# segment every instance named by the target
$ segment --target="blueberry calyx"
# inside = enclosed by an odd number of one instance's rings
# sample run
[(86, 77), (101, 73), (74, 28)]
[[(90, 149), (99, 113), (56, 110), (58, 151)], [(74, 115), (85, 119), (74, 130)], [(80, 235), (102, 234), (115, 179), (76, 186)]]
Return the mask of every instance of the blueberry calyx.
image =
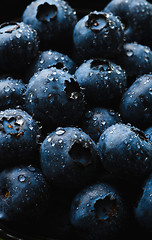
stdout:
[(5, 22), (7, 23), (2, 23), (0, 26), (0, 34), (9, 33), (11, 33), (16, 30), (20, 28), (20, 26), (15, 22)]
[(116, 199), (112, 199), (110, 195), (108, 197), (108, 195), (103, 199), (99, 199), (95, 202), (94, 206), (95, 210), (95, 215), (97, 220), (102, 221), (106, 221), (112, 217), (114, 217), (117, 213), (117, 208), (116, 210), (117, 206)]
[(136, 127), (131, 127), (131, 130), (137, 134), (141, 140), (146, 140), (144, 141), (149, 142), (149, 137), (147, 135), (146, 136), (144, 132), (139, 129), (135, 128)]
[[(86, 167), (91, 164), (92, 164), (93, 160), (93, 157), (91, 152), (89, 148), (89, 146), (86, 146), (81, 143), (74, 142), (74, 143), (69, 151), (69, 154), (72, 158), (75, 164), (76, 164), (80, 167), (82, 168)], [(87, 145), (87, 142), (86, 143)]]
[(57, 10), (58, 10), (56, 6), (56, 5), (53, 4), (51, 5), (46, 2), (43, 4), (39, 5), (37, 9), (37, 13), (36, 18), (40, 21), (46, 23), (51, 21), (49, 20), (54, 20), (56, 18), (57, 14)]
[(89, 13), (88, 18), (89, 19), (85, 22), (85, 26), (89, 28), (90, 28), (91, 31), (97, 33), (101, 31), (101, 30), (107, 26), (107, 18), (106, 14), (100, 13), (101, 14), (93, 13)]
[(67, 80), (65, 80), (64, 85), (65, 85), (65, 89), (64, 90), (66, 93), (67, 98), (75, 100), (83, 96), (81, 94), (80, 92), (81, 90), (79, 85), (78, 82), (74, 81), (73, 77), (72, 79), (71, 77), (70, 80), (72, 82), (70, 82)]
[(17, 139), (21, 138), (19, 137), (24, 135), (24, 133), (22, 129), (21, 129), (25, 122), (25, 121), (22, 116), (19, 116), (19, 115), (14, 118), (8, 116), (7, 118), (5, 117), (1, 118), (0, 121), (0, 132), (3, 132), (5, 134), (11, 134), (12, 136), (14, 135)]
[(96, 70), (103, 71), (110, 71), (111, 69), (111, 67), (108, 61), (107, 60), (99, 59), (93, 59), (95, 60), (91, 61), (90, 66), (91, 68)]

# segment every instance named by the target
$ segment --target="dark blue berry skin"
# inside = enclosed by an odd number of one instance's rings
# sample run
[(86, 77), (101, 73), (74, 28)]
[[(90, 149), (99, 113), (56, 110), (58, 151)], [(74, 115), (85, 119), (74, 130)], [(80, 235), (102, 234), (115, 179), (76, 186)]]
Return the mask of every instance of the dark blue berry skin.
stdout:
[(116, 62), (124, 69), (125, 69), (127, 76), (131, 77), (135, 80), (138, 77), (144, 74), (149, 73), (152, 71), (152, 52), (150, 48), (134, 42), (135, 43), (128, 43), (124, 44), (123, 49), (119, 55), (118, 56)]
[(142, 183), (140, 191), (138, 194), (137, 199), (136, 205), (134, 208), (134, 212), (135, 218), (137, 222), (139, 225), (138, 227), (142, 228), (144, 230), (148, 231), (149, 233), (152, 231), (151, 227), (152, 223), (152, 203), (151, 205), (152, 197), (152, 173), (150, 173), (150, 175), (145, 179), (144, 183)]
[(27, 86), (26, 97), (26, 107), (27, 111), (42, 123), (44, 127), (50, 131), (55, 128), (59, 126), (65, 126), (74, 125), (78, 122), (82, 115), (85, 108), (84, 94), (81, 89), (78, 83), (73, 76), (69, 73), (60, 69), (52, 67), (52, 68), (43, 70), (34, 75), (30, 80)]
[(107, 12), (111, 13), (112, 12), (115, 16), (119, 16), (121, 20), (125, 26), (125, 37), (127, 42), (131, 42), (135, 41), (144, 45), (146, 45), (151, 46), (152, 38), (149, 33), (152, 31), (152, 5), (149, 1), (141, 0), (130, 0), (126, 1), (122, 0), (118, 1), (119, 0), (113, 0), (105, 7), (104, 11)]
[(25, 103), (24, 95), (26, 90), (26, 86), (25, 85), (22, 81), (23, 80), (14, 79), (11, 77), (3, 76), (5, 77), (0, 77), (0, 109), (3, 110), (10, 108), (16, 108), (14, 107), (23, 108)]
[(149, 137), (149, 139), (152, 143), (152, 127), (150, 126), (151, 127), (147, 128), (144, 132), (147, 137)]
[(40, 152), (41, 156), (40, 160), (41, 162), (42, 171), (46, 177), (52, 184), (61, 188), (75, 189), (79, 189), (81, 188), (95, 179), (99, 170), (99, 162), (96, 144), (94, 142), (90, 137), (79, 128), (72, 127), (60, 128), (60, 127), (46, 137), (41, 146)]
[(121, 121), (119, 114), (110, 109), (100, 108), (92, 108), (92, 109), (85, 111), (84, 115), (83, 115), (81, 127), (85, 133), (86, 132), (96, 143), (99, 141), (100, 136), (105, 130), (106, 129), (112, 125), (113, 125)]
[(30, 66), (27, 76), (29, 78), (33, 76), (37, 72), (47, 68), (55, 67), (59, 69), (62, 69), (67, 71), (71, 74), (75, 74), (74, 73), (76, 69), (76, 65), (73, 60), (66, 55), (62, 53), (56, 51), (50, 50), (46, 50), (48, 51), (43, 51), (39, 53), (38, 57), (32, 63)]
[(72, 39), (73, 29), (77, 21), (77, 17), (75, 11), (71, 8), (67, 2), (60, 0), (35, 0), (37, 1), (32, 1), (32, 3), (28, 5), (23, 14), (22, 18), (24, 23), (31, 25), (35, 30), (36, 28), (40, 41), (40, 48), (45, 50), (48, 49), (52, 48), (59, 49), (64, 49), (67, 45), (68, 47), (71, 40), (72, 42)]
[(124, 228), (127, 228), (127, 222), (129, 213), (127, 205), (120, 193), (113, 187), (109, 184), (104, 182), (92, 185), (84, 189), (75, 196), (71, 205), (71, 223), (78, 235), (84, 239), (95, 240), (104, 239), (102, 240), (116, 239), (124, 230)]
[(120, 105), (120, 111), (123, 121), (127, 123), (131, 123), (131, 124), (140, 128), (144, 130), (150, 126), (151, 126), (152, 110), (152, 104), (151, 106), (152, 98), (152, 75), (150, 74), (146, 74), (136, 79), (136, 80), (123, 95), (122, 98)]
[(39, 219), (46, 213), (48, 209), (49, 199), (49, 186), (42, 173), (38, 168), (33, 165), (25, 166), (21, 165), (10, 168), (7, 168), (0, 173), (0, 220), (7, 223), (18, 224), (30, 223), (35, 221), (35, 218)]
[(152, 169), (152, 145), (150, 141), (142, 131), (130, 125), (126, 125), (122, 123), (118, 123), (113, 125), (106, 129), (100, 137), (98, 144), (98, 151), (101, 158), (101, 161), (105, 169), (110, 172), (114, 175), (121, 178), (125, 179), (128, 181), (141, 179), (147, 175)]
[(38, 125), (34, 119), (26, 112), (20, 109), (6, 109), (8, 110), (0, 111), (0, 168), (3, 168), (11, 166), (20, 163), (24, 163), (31, 161), (31, 160), (36, 162), (37, 160), (36, 155), (37, 157), (38, 151), (38, 138), (40, 134), (40, 130)]
[(10, 74), (12, 73), (17, 75), (18, 74), (23, 74), (24, 76), (25, 71), (36, 56), (38, 53), (39, 46), (39, 42), (37, 34), (37, 32), (28, 25), (22, 22), (11, 22), (9, 23), (4, 23), (0, 25), (0, 68), (1, 74), (3, 73)]
[(123, 43), (124, 36), (124, 32), (123, 27), (121, 21), (116, 17), (111, 14), (103, 13), (105, 12), (93, 11), (95, 12), (91, 12), (87, 15), (86, 15), (78, 21), (74, 28), (73, 35), (73, 40), (75, 49), (76, 47), (76, 52), (80, 57), (81, 61), (92, 58), (97, 57), (103, 57), (101, 58), (107, 57), (111, 57), (115, 55), (115, 53), (118, 53), (122, 47)]
[(98, 59), (90, 59), (86, 61), (83, 62), (77, 69), (75, 73), (75, 76), (79, 84), (84, 90), (86, 101), (87, 102), (89, 106), (96, 107), (105, 107), (116, 106), (120, 100), (122, 95), (125, 90), (125, 89), (127, 82), (125, 71), (118, 65), (109, 60), (102, 59), (96, 58)]

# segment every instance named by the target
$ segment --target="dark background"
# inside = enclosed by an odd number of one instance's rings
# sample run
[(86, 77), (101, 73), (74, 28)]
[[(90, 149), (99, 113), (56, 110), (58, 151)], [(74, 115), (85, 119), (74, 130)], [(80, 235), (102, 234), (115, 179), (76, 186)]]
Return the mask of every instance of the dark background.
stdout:
[[(27, 5), (28, 5), (33, 1), (31, 0), (1, 0), (0, 7), (0, 23), (16, 20), (21, 19), (23, 12)], [(97, 10), (100, 11), (111, 1), (109, 0), (86, 0), (79, 0), (81, 1), (73, 0), (67, 0), (71, 7), (75, 9), (79, 18), (84, 15), (88, 13), (93, 10)]]

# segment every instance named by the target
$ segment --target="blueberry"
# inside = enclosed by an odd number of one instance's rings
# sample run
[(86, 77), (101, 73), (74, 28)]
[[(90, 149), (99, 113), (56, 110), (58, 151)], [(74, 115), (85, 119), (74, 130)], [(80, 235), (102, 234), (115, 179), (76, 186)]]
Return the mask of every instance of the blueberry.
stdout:
[(126, 180), (129, 181), (141, 179), (147, 175), (152, 169), (152, 145), (150, 141), (142, 131), (132, 126), (121, 123), (117, 123), (113, 125), (106, 129), (100, 137), (98, 144), (98, 151), (101, 158), (101, 161), (105, 169), (113, 174), (113, 175)]
[(113, 0), (105, 7), (104, 11), (108, 13), (108, 12), (111, 13), (112, 12), (115, 16), (119, 16), (121, 20), (125, 26), (125, 37), (127, 42), (131, 42), (135, 41), (144, 45), (146, 45), (151, 46), (152, 38), (150, 34), (149, 34), (152, 30), (152, 5), (149, 1), (141, 0)]
[(27, 86), (26, 97), (26, 108), (30, 115), (34, 115), (36, 119), (40, 121), (44, 127), (50, 131), (54, 129), (59, 126), (64, 126), (75, 125), (80, 119), (85, 108), (84, 94), (81, 89), (78, 83), (75, 79), (70, 73), (66, 72), (60, 69), (53, 67), (51, 68), (42, 70), (33, 76), (30, 80)]
[(112, 110), (113, 109), (97, 108), (93, 108), (88, 110), (84, 113), (81, 123), (82, 121), (81, 127), (85, 133), (86, 132), (96, 143), (99, 141), (100, 136), (105, 130), (106, 129), (112, 125), (116, 124), (116, 123), (121, 121), (119, 114)]
[(4, 76), (5, 77), (0, 77), (0, 109), (3, 110), (10, 108), (13, 108), (18, 107), (23, 108), (25, 103), (24, 95), (26, 90), (26, 86), (25, 85), (22, 81), (23, 80), (13, 79), (12, 77)]
[(121, 101), (120, 106), (120, 111), (123, 121), (127, 123), (131, 123), (133, 125), (139, 127), (137, 128), (145, 129), (151, 126), (152, 110), (151, 104), (152, 98), (152, 75), (150, 74), (146, 74), (136, 79), (135, 81), (124, 94)]
[(129, 214), (127, 204), (119, 192), (109, 184), (101, 182), (103, 183), (94, 184), (84, 189), (75, 196), (71, 205), (71, 223), (79, 237), (82, 239), (87, 239), (91, 240), (92, 239), (96, 240), (103, 239), (105, 240), (114, 239), (119, 236), (119, 234), (123, 232), (126, 227), (127, 229), (128, 221), (128, 216)]
[(32, 161), (37, 161), (38, 147), (38, 138), (40, 135), (40, 130), (38, 125), (34, 119), (26, 112), (20, 109), (8, 109), (0, 112), (0, 164), (0, 168), (4, 168), (20, 163)]
[(150, 173), (150, 174), (145, 180), (141, 187), (140, 191), (138, 195), (137, 201), (135, 206), (134, 209), (135, 218), (137, 222), (139, 225), (138, 227), (142, 228), (149, 232), (149, 233), (151, 232), (152, 216), (152, 207), (151, 203), (152, 199), (152, 173)]
[(40, 39), (40, 48), (44, 50), (52, 48), (63, 50), (66, 46), (69, 46), (69, 44), (72, 40), (72, 37), (73, 29), (77, 21), (77, 18), (76, 13), (69, 5), (66, 1), (58, 0), (35, 0), (37, 1), (32, 1), (32, 3), (27, 6), (23, 13), (23, 14), (22, 18), (24, 23), (31, 25), (33, 28), (37, 30), (38, 35)]
[(126, 84), (126, 76), (125, 72), (120, 66), (109, 60), (96, 58), (94, 59), (90, 59), (86, 61), (83, 62), (77, 69), (75, 73), (75, 76), (80, 86), (80, 87), (85, 88), (84, 89), (86, 100), (89, 106), (96, 107), (116, 107), (116, 106), (120, 100), (122, 95), (125, 90)]
[(27, 69), (29, 65), (36, 56), (38, 53), (39, 46), (39, 42), (37, 34), (37, 32), (28, 25), (22, 22), (7, 22), (9, 23), (4, 23), (0, 25), (0, 69), (1, 73), (11, 74), (12, 73), (17, 75), (20, 74), (24, 75), (25, 71), (25, 69)]
[(94, 11), (86, 15), (78, 21), (74, 28), (73, 35), (73, 39), (74, 45), (76, 49), (76, 53), (80, 56), (81, 61), (92, 58), (97, 57), (111, 57), (118, 53), (122, 47), (124, 39), (124, 34), (123, 27), (121, 22), (117, 17), (110, 14), (98, 11)]
[(132, 78), (132, 82), (133, 81), (138, 77), (144, 74), (149, 73), (152, 71), (152, 52), (150, 48), (134, 42), (135, 43), (128, 43), (124, 44), (123, 50), (121, 52), (118, 56), (117, 59), (117, 63), (125, 70), (128, 77)]
[(25, 166), (17, 166), (3, 170), (0, 174), (0, 220), (6, 222), (16, 224), (20, 224), (29, 223), (33, 222), (35, 218), (39, 218), (46, 213), (49, 205), (49, 186), (44, 177), (41, 171), (33, 165)]
[(68, 127), (64, 128), (58, 127), (57, 129), (46, 137), (41, 146), (40, 155), (41, 153), (41, 160), (40, 158), (41, 163), (42, 171), (46, 177), (52, 184), (61, 188), (63, 187), (65, 188), (72, 189), (77, 188), (78, 190), (95, 179), (97, 175), (99, 167), (99, 162), (96, 144), (94, 142), (89, 136), (80, 129), (73, 127)]
[(50, 50), (46, 50), (48, 51), (43, 51), (39, 53), (38, 57), (32, 63), (30, 66), (29, 71), (27, 75), (28, 78), (32, 77), (32, 75), (33, 75), (39, 71), (40, 71), (47, 68), (54, 67), (68, 71), (70, 74), (74, 74), (74, 73), (76, 69), (76, 65), (72, 59), (71, 59), (66, 55), (56, 51)]

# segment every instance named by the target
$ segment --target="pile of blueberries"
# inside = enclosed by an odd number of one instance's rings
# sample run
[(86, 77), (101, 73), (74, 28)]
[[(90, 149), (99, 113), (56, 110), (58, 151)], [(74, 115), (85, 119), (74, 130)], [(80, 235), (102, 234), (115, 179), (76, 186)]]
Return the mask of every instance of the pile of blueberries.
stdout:
[(146, 237), (152, 230), (152, 86), (152, 2), (144, 0), (110, 0), (102, 9), (95, 9), (82, 16), (78, 15), (76, 10), (67, 2), (63, 0), (34, 0), (26, 6), (19, 20), (7, 21), (0, 24), (0, 227), (6, 230), (8, 237), (12, 234), (21, 239), (43, 239), (104, 240), (127, 239), (131, 237)]

